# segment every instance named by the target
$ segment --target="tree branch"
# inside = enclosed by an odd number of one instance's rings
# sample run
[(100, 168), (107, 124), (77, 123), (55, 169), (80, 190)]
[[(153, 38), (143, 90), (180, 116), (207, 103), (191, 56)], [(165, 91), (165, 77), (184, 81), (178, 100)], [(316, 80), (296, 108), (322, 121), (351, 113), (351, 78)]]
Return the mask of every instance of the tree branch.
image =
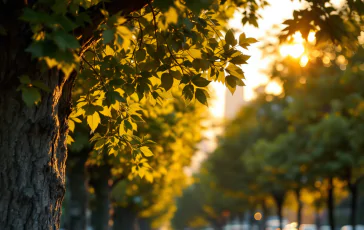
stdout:
[(127, 16), (133, 12), (141, 9), (151, 1), (149, 0), (110, 0), (112, 1), (105, 2), (103, 1), (96, 5), (91, 7), (87, 10), (87, 14), (91, 17), (92, 23), (83, 28), (79, 27), (74, 31), (74, 35), (79, 39), (80, 44), (82, 48), (80, 53), (82, 54), (89, 48), (90, 44), (94, 44), (98, 39), (100, 39), (99, 35), (95, 33), (99, 25), (104, 21), (105, 17), (101, 14), (101, 9), (105, 9), (110, 15), (114, 15), (120, 13), (121, 16)]

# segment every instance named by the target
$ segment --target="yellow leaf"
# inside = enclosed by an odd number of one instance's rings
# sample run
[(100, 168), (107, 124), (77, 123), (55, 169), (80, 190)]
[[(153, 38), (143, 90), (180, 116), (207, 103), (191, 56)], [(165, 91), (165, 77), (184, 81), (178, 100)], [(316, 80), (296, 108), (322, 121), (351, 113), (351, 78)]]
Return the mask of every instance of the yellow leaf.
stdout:
[(87, 122), (90, 127), (92, 131), (95, 131), (98, 126), (100, 123), (101, 122), (100, 117), (98, 112), (96, 112), (92, 115), (87, 116)]
[(74, 132), (75, 126), (75, 125), (74, 121), (73, 121), (69, 119), (68, 122), (68, 126), (70, 131), (73, 132)]
[(109, 107), (105, 106), (103, 107), (103, 111), (99, 112), (105, 116), (110, 117), (112, 117), (111, 112)]
[(142, 152), (146, 157), (150, 157), (154, 155), (153, 154), (150, 150), (149, 147), (145, 146), (142, 146), (140, 149)]
[(153, 182), (153, 174), (148, 172), (145, 174), (145, 179), (151, 183)]
[(202, 55), (201, 50), (197, 49), (190, 49), (189, 52), (191, 56), (195, 59), (198, 58), (202, 58)]
[(69, 135), (67, 135), (67, 144), (70, 145), (74, 142), (74, 139)]
[(106, 45), (105, 52), (106, 55), (111, 55), (112, 57), (115, 53), (113, 49), (108, 45)]
[(138, 175), (141, 177), (139, 178), (143, 178), (146, 172), (146, 170), (142, 168), (139, 168), (138, 173)]
[(165, 13), (166, 19), (166, 23), (168, 24), (172, 23), (176, 24), (178, 21), (178, 14), (175, 8), (174, 7), (170, 7), (168, 11)]
[(124, 121), (122, 121), (119, 127), (119, 134), (121, 137), (124, 133), (125, 135)]

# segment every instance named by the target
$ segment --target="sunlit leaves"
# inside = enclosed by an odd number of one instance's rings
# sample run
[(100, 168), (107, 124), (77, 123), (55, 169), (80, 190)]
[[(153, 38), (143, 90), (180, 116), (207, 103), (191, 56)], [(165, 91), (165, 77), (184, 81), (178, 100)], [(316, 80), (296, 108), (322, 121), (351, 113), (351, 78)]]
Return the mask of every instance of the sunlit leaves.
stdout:
[(138, 49), (140, 50), (136, 51), (135, 56), (137, 62), (143, 62), (141, 61), (145, 60), (146, 55), (146, 51), (143, 49)]
[(94, 112), (92, 115), (88, 115), (87, 118), (87, 123), (90, 127), (92, 131), (95, 131), (98, 126), (99, 125), (101, 121), (100, 116), (98, 112)]
[(166, 91), (170, 90), (173, 84), (173, 76), (171, 74), (167, 73), (163, 73), (161, 77), (162, 84), (161, 85)]
[(208, 94), (206, 90), (204, 90), (197, 88), (195, 94), (196, 99), (202, 104), (208, 106), (207, 97), (208, 99)]
[(225, 70), (231, 75), (236, 77), (240, 79), (244, 79), (245, 78), (244, 73), (241, 69), (241, 68), (235, 65), (230, 63), (226, 69)]
[(250, 56), (242, 54), (241, 54), (237, 56), (232, 58), (230, 61), (232, 63), (237, 65), (238, 64), (247, 64), (247, 60), (251, 57)]
[(225, 36), (225, 39), (226, 43), (232, 46), (235, 46), (237, 44), (237, 40), (235, 38), (232, 30), (228, 30)]
[(257, 42), (259, 42), (254, 38), (249, 37), (247, 38), (245, 34), (246, 33), (242, 33), (239, 37), (239, 45), (243, 48), (247, 49), (249, 45)]
[(209, 85), (210, 81), (208, 81), (208, 80), (204, 78), (199, 75), (196, 76), (192, 78), (192, 82), (195, 86), (200, 87), (205, 87)]
[(184, 97), (187, 101), (191, 101), (193, 99), (194, 95), (194, 86), (190, 84), (188, 85), (186, 85), (183, 89), (182, 93)]
[(143, 147), (140, 147), (141, 152), (143, 153), (145, 157), (149, 157), (153, 156), (153, 154), (150, 149), (146, 146), (141, 146)]

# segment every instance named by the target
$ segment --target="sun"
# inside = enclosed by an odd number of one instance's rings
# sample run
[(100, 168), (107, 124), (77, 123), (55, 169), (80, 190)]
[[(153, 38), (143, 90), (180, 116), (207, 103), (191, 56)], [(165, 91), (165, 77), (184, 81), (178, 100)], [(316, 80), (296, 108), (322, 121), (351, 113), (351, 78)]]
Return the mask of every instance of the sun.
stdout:
[[(306, 60), (307, 56), (304, 55), (305, 51), (304, 43), (305, 41), (302, 37), (301, 33), (300, 32), (296, 32), (292, 37), (293, 39), (292, 43), (282, 45), (279, 50), (281, 55), (284, 57), (290, 56), (294, 58), (297, 58), (304, 57), (302, 61), (302, 63), (306, 63), (303, 65), (306, 65), (308, 60)], [(315, 34), (312, 32), (311, 32), (308, 37), (308, 42), (312, 43), (315, 39)]]

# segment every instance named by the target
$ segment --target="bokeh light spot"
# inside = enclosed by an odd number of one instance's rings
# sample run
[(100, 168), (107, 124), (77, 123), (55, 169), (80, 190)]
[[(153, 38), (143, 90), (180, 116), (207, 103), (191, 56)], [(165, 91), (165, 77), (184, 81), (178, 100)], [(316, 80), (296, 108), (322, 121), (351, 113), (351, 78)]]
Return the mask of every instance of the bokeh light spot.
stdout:
[(260, 220), (262, 219), (262, 214), (259, 212), (258, 212), (254, 214), (254, 219), (259, 221)]

